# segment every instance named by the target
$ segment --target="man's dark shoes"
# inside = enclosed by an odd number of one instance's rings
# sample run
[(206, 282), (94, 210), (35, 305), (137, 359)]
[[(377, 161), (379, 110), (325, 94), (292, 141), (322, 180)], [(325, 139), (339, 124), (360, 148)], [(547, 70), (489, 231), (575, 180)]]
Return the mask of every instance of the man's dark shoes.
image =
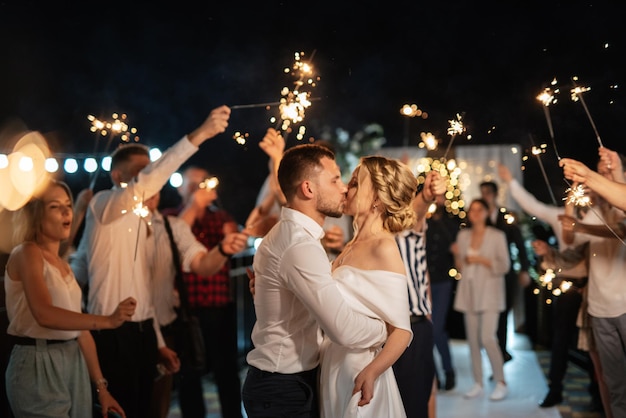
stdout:
[(447, 371), (445, 374), (446, 376), (444, 389), (447, 391), (454, 389), (455, 385), (456, 385), (455, 376), (455, 372), (453, 371)]
[(561, 393), (553, 391), (549, 391), (545, 398), (539, 405), (539, 406), (543, 408), (547, 408), (552, 407), (558, 404), (562, 403), (563, 399)]
[(512, 357), (510, 353), (506, 351), (503, 354), (503, 363), (505, 363), (512, 360)]

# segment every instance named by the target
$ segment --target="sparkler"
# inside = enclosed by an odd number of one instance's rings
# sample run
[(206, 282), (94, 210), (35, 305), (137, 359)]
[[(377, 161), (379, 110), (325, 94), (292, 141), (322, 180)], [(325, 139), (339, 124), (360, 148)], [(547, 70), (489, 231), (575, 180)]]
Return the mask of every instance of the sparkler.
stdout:
[[(246, 104), (234, 105), (230, 106), (230, 110), (242, 109), (259, 108), (263, 107), (269, 110), (269, 108), (277, 106), (278, 106), (282, 103), (279, 101), (277, 102), (256, 103), (250, 104)], [(309, 101), (313, 102), (314, 101), (320, 100), (321, 99), (316, 97), (314, 98), (309, 98)]]
[[(555, 140), (553, 127), (549, 110), (549, 106), (557, 102), (557, 100), (554, 95), (550, 88), (545, 88), (543, 92), (537, 96), (537, 99), (542, 102), (545, 116), (549, 131), (550, 136), (554, 150), (558, 160), (562, 159), (561, 158), (557, 149)], [(556, 80), (553, 80), (552, 84), (556, 84)], [(559, 91), (557, 90), (553, 93), (558, 93)]]
[(219, 181), (217, 177), (209, 177), (211, 178), (207, 178), (201, 182), (198, 186), (200, 189), (204, 189), (211, 190), (215, 188), (216, 188), (219, 183)]
[(138, 221), (136, 239), (134, 255), (134, 261), (136, 261), (137, 253), (138, 250), (139, 232), (141, 228), (141, 222), (146, 220), (144, 219), (149, 215), (150, 211), (147, 206), (144, 205), (144, 196), (142, 193), (142, 198), (138, 201), (137, 196), (134, 196), (134, 200), (138, 202), (133, 206), (132, 211), (138, 217)]
[[(554, 279), (556, 279), (556, 274), (553, 269), (546, 269), (545, 273), (539, 276), (540, 284), (553, 294), (553, 296), (558, 296), (562, 294), (567, 292), (574, 284), (570, 281), (565, 280), (561, 281), (560, 285), (556, 286), (555, 285)], [(548, 300), (546, 303), (550, 303)]]
[(257, 108), (264, 107), (268, 109), (271, 107), (276, 106), (280, 104), (280, 102), (269, 102), (265, 103), (245, 104), (243, 104), (230, 106), (230, 110), (242, 109)]
[(449, 120), (450, 125), (447, 131), (448, 135), (451, 135), (451, 139), (447, 147), (442, 159), (444, 162), (447, 158), (448, 153), (457, 135), (462, 133), (466, 130), (462, 122), (462, 116), (457, 113), (456, 115), (456, 119)]
[(570, 186), (566, 191), (567, 197), (563, 199), (568, 203), (573, 204), (577, 206), (584, 207), (591, 205), (591, 201), (589, 197), (585, 195), (584, 185), (580, 184), (574, 186)]
[(545, 273), (544, 274), (540, 276), (540, 281), (543, 286), (547, 286), (550, 282), (551, 284), (553, 280), (556, 276), (553, 270), (551, 269), (546, 269)]
[(417, 145), (421, 148), (425, 148), (430, 151), (437, 149), (439, 140), (431, 133), (427, 133), (423, 132), (421, 134), (420, 132), (421, 142)]
[[(284, 73), (293, 76), (293, 90), (288, 87), (283, 87), (280, 93), (281, 97), (278, 107), (280, 120), (277, 123), (277, 127), (284, 131), (288, 131), (291, 125), (302, 122), (304, 119), (305, 112), (311, 105), (311, 90), (316, 87), (319, 77), (314, 75), (313, 66), (308, 62), (302, 61), (303, 52), (295, 52), (295, 60), (291, 68), (285, 68)], [(311, 59), (316, 54), (314, 50)]]
[(570, 187), (566, 191), (567, 196), (563, 199), (568, 203), (583, 207), (588, 207), (600, 220), (601, 218), (603, 224), (614, 236), (617, 239), (626, 247), (626, 241), (608, 224), (603, 215), (597, 212), (593, 206), (590, 198), (585, 195), (585, 190), (583, 184), (579, 184), (572, 186), (566, 179), (565, 181)]
[(233, 139), (240, 145), (245, 145), (249, 136), (249, 133), (243, 133), (239, 131), (238, 131), (233, 135)]
[[(129, 142), (132, 138), (135, 142), (139, 142), (139, 138), (136, 134), (138, 129), (129, 126), (126, 122), (127, 116), (126, 114), (119, 115), (116, 113), (112, 113), (113, 121), (101, 121), (92, 115), (88, 115), (87, 119), (91, 121), (90, 131), (99, 134), (100, 136), (108, 138), (102, 155), (106, 156), (110, 147), (112, 140), (114, 136), (120, 135), (120, 139), (124, 142)], [(93, 190), (95, 186), (96, 181), (101, 169), (102, 162), (99, 163), (90, 180), (90, 189)], [(98, 146), (98, 136), (96, 140), (93, 153), (95, 157)]]
[(577, 86), (575, 81), (577, 77), (573, 77), (572, 82), (574, 87), (571, 90), (571, 97), (573, 101), (580, 101), (593, 128), (597, 140), (600, 147), (604, 147), (594, 121), (593, 120), (586, 104), (582, 93), (592, 90), (590, 87), (581, 87)]
[[(231, 110), (236, 109), (266, 108), (268, 110), (273, 107), (278, 107), (279, 115), (270, 118), (270, 122), (276, 125), (275, 129), (290, 132), (292, 124), (301, 123), (304, 119), (306, 109), (310, 107), (313, 101), (319, 100), (319, 98), (311, 98), (311, 92), (319, 80), (319, 76), (314, 74), (313, 66), (310, 63), (315, 53), (315, 50), (308, 62), (302, 60), (304, 52), (295, 52), (295, 60), (293, 65), (284, 69), (284, 73), (293, 77), (293, 88), (285, 87), (281, 88), (281, 97), (279, 101), (275, 102), (270, 102), (234, 105), (230, 106)], [(237, 132), (233, 135), (233, 139), (240, 145), (245, 145), (247, 141), (248, 133)], [(298, 139), (303, 139), (305, 129), (301, 127), (298, 134)]]
[(534, 146), (532, 136), (530, 136), (531, 144), (533, 144), (531, 151), (532, 154), (536, 156), (545, 182), (548, 188), (554, 206), (557, 206), (557, 202), (551, 186), (549, 181), (541, 158), (541, 154), (545, 153), (546, 144), (542, 144), (538, 147)]

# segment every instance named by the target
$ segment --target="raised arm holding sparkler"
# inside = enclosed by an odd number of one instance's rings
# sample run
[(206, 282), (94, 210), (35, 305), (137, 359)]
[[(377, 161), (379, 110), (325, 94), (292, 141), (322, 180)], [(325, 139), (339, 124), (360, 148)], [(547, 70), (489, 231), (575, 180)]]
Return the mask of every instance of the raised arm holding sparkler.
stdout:
[(249, 215), (246, 221), (246, 232), (253, 236), (263, 237), (278, 220), (278, 207), (285, 205), (285, 198), (278, 183), (277, 176), (278, 167), (285, 147), (285, 141), (278, 131), (270, 127), (259, 145), (259, 146), (270, 158), (268, 163), (270, 172), (266, 181), (267, 182), (268, 192), (265, 196), (255, 207)]
[(604, 166), (604, 168), (610, 176), (606, 176), (597, 171), (591, 169), (581, 162), (570, 158), (564, 158), (558, 163), (563, 169), (566, 178), (578, 184), (582, 184), (593, 190), (605, 199), (611, 204), (623, 210), (626, 210), (626, 184), (621, 160), (617, 152), (608, 149), (604, 147), (600, 147), (599, 151), (600, 159), (600, 167)]
[[(114, 187), (97, 192), (90, 201), (86, 216), (84, 232), (77, 252), (79, 263), (87, 266), (89, 284), (87, 310), (94, 314), (110, 314), (122, 299), (132, 295), (137, 301), (137, 309), (128, 326), (108, 332), (101, 332), (94, 336), (98, 352), (102, 354), (101, 360), (102, 368), (110, 383), (109, 389), (130, 416), (143, 416), (150, 408), (152, 401), (150, 393), (156, 369), (157, 359), (167, 367), (170, 372), (178, 371), (180, 364), (176, 353), (166, 346), (155, 317), (152, 300), (151, 279), (152, 258), (155, 252), (149, 216), (144, 217), (143, 202), (158, 193), (174, 171), (178, 169), (207, 140), (225, 131), (230, 115), (230, 109), (224, 105), (214, 109), (200, 126), (171, 146), (158, 160), (151, 162), (147, 146), (135, 143), (124, 144), (113, 153), (110, 174)], [(137, 377), (129, 380), (129, 375)]]

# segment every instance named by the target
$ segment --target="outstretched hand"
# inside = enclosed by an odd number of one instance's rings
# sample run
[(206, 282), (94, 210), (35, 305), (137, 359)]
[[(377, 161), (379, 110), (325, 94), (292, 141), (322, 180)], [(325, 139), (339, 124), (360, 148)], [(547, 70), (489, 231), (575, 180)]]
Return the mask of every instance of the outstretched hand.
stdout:
[(246, 221), (246, 226), (242, 232), (254, 237), (264, 237), (269, 231), (278, 221), (278, 216), (274, 215), (266, 215), (262, 213), (262, 209), (257, 205), (251, 212)]
[(262, 140), (259, 144), (259, 146), (272, 160), (276, 161), (280, 161), (285, 148), (285, 140), (276, 129), (272, 128), (268, 128), (266, 134)]
[(212, 110), (208, 117), (201, 125), (188, 135), (188, 138), (191, 143), (198, 146), (207, 140), (225, 131), (228, 125), (228, 121), (231, 113), (231, 109), (224, 105)]
[(229, 255), (233, 255), (242, 251), (247, 247), (248, 234), (244, 232), (231, 232), (226, 234), (221, 242), (223, 251)]
[(179, 358), (176, 352), (166, 346), (159, 348), (159, 354), (160, 362), (163, 363), (168, 371), (173, 374), (178, 372), (180, 369), (181, 363)]
[(591, 171), (586, 165), (576, 160), (568, 158), (563, 158), (559, 161), (559, 165), (563, 168), (565, 178), (571, 181), (578, 183), (584, 184)]
[(125, 321), (130, 321), (135, 311), (137, 305), (137, 301), (132, 297), (128, 297), (119, 303), (119, 304), (113, 313), (108, 317), (110, 318), (114, 328), (121, 326)]
[(338, 253), (343, 250), (346, 241), (343, 229), (337, 225), (333, 225), (324, 231), (324, 236), (322, 239), (322, 244), (325, 249)]
[(500, 163), (499, 165), (498, 163), (498, 174), (501, 179), (506, 183), (510, 183), (513, 178), (512, 174), (508, 167), (505, 165)]
[(447, 188), (447, 184), (446, 177), (442, 176), (438, 171), (430, 171), (426, 176), (424, 183), (424, 187), (422, 193), (424, 193), (424, 199), (430, 201), (434, 201), (436, 196), (441, 195), (445, 193)]

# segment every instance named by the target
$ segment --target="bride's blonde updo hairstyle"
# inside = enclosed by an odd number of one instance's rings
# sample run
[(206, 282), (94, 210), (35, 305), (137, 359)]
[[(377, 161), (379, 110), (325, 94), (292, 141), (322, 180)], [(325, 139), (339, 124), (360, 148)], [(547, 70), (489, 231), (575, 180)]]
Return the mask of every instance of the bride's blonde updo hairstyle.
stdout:
[(392, 234), (414, 227), (417, 219), (411, 203), (417, 191), (418, 183), (416, 178), (408, 166), (397, 160), (379, 156), (361, 157), (358, 179), (360, 184), (365, 176), (369, 175), (375, 195), (380, 203), (379, 208), (382, 213), (383, 227)]

